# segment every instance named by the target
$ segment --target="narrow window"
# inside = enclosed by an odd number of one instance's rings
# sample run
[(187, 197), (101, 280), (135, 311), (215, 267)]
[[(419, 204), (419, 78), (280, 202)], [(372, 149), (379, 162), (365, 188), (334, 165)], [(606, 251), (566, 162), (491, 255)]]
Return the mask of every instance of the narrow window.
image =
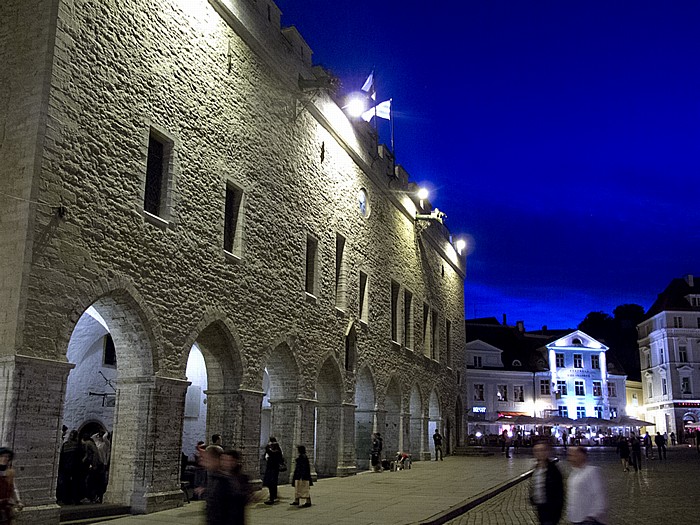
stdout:
[(409, 349), (413, 349), (414, 345), (414, 334), (413, 311), (413, 296), (408, 290), (404, 290), (404, 313), (403, 346)]
[(583, 418), (587, 416), (586, 415), (585, 407), (582, 406), (578, 406), (577, 409), (577, 419)]
[(399, 305), (399, 299), (400, 287), (398, 283), (392, 280), (391, 283), (390, 293), (391, 295), (390, 299), (391, 301), (391, 340), (395, 342), (399, 342), (398, 326), (399, 328), (399, 313), (398, 309)]
[(355, 325), (353, 324), (347, 334), (345, 338), (345, 367), (347, 371), (354, 371), (356, 360), (357, 353), (356, 344), (356, 334)]
[(474, 396), (473, 396), (475, 401), (484, 401), (484, 384), (474, 384)]
[(557, 391), (559, 392), (560, 396), (563, 396), (568, 395), (567, 384), (568, 383), (564, 380), (557, 380)]
[(683, 328), (683, 320), (681, 316), (674, 316), (673, 320), (674, 322), (674, 328)]
[(360, 272), (360, 285), (359, 296), (360, 300), (359, 305), (359, 312), (360, 320), (365, 323), (368, 323), (368, 307), (369, 309), (368, 300), (368, 276), (365, 272)]
[(678, 352), (679, 356), (679, 362), (685, 363), (688, 362), (687, 351), (687, 347), (683, 345), (682, 344), (679, 348)]
[(452, 336), (451, 321), (446, 319), (445, 326), (445, 332), (446, 338), (445, 342), (446, 348), (445, 347), (446, 353), (447, 367), (452, 367), (452, 353), (451, 349), (452, 343)]
[(653, 384), (651, 380), (647, 382), (647, 386), (648, 396), (650, 398), (652, 398), (654, 394), (653, 393)]
[(691, 394), (692, 392), (691, 386), (690, 379), (689, 377), (682, 377), (681, 380), (681, 392), (684, 394)]
[(507, 385), (497, 385), (497, 397), (498, 401), (500, 401), (504, 402), (508, 401), (508, 389)]
[(423, 349), (424, 355), (430, 357), (431, 355), (431, 350), (430, 346), (431, 341), (430, 326), (430, 309), (428, 305), (424, 302), (423, 313)]
[(438, 327), (439, 317), (437, 311), (432, 311), (431, 328), (431, 358), (439, 362), (440, 355), (439, 354), (439, 332)]
[(662, 378), (661, 380), (662, 386), (662, 395), (667, 395), (667, 382), (666, 378)]
[(116, 362), (116, 351), (115, 347), (114, 342), (110, 334), (106, 334), (104, 338), (103, 351), (103, 366), (115, 367), (117, 363)]
[(568, 407), (563, 405), (558, 407), (560, 417), (568, 417)]
[(473, 356), (473, 360), (474, 368), (482, 368), (482, 357), (480, 356)]
[(618, 415), (618, 412), (617, 407), (610, 407), (610, 418), (612, 419), (616, 419)]
[(152, 134), (149, 138), (145, 193), (144, 206), (144, 210), (153, 215), (160, 216), (162, 203), (163, 184), (165, 163), (165, 144)]
[(595, 407), (596, 417), (602, 419), (603, 417), (603, 407), (601, 406), (597, 406)]
[(317, 260), (318, 240), (311, 236), (307, 236), (306, 251), (305, 278), (305, 289), (308, 294), (316, 296), (317, 280)]
[(575, 395), (578, 396), (585, 396), (584, 383), (583, 381), (577, 381), (579, 380), (575, 381)]
[(591, 365), (592, 369), (600, 369), (600, 356), (598, 355), (592, 355), (591, 358)]
[(347, 273), (345, 257), (345, 249), (346, 239), (342, 236), (336, 233), (336, 246), (335, 269), (335, 307), (343, 311), (346, 307), (347, 303)]
[(583, 366), (583, 361), (582, 354), (574, 354), (574, 367), (577, 368), (582, 368)]
[(241, 189), (227, 183), (226, 189), (224, 217), (224, 241), (223, 246), (224, 250), (232, 254), (240, 255), (240, 243), (241, 233), (239, 230), (239, 217), (243, 194)]
[(598, 397), (602, 396), (602, 385), (601, 381), (593, 381), (593, 395), (594, 397)]
[(550, 395), (550, 384), (549, 380), (540, 380), (540, 394), (543, 395)]
[(556, 353), (555, 356), (555, 363), (557, 368), (563, 368), (564, 366), (564, 354), (560, 353)]
[(608, 396), (611, 397), (617, 397), (616, 394), (616, 387), (615, 383), (607, 383), (608, 387)]
[(513, 400), (516, 402), (524, 402), (524, 387), (522, 386), (514, 386), (513, 393)]

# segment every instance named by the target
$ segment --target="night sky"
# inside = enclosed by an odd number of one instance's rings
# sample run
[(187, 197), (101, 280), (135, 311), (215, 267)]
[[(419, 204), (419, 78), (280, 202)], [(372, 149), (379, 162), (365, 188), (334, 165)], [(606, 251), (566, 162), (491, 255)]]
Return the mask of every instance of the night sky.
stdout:
[[(341, 79), (343, 92), (357, 90), (374, 67), (379, 99), (394, 98), (396, 160), (406, 168), (414, 181), (430, 186), (432, 203), (448, 214), (447, 224), (454, 236), (469, 236), (470, 247), (465, 293), (466, 318), (507, 315), (509, 324), (523, 319), (527, 329), (575, 327), (590, 310), (610, 313), (617, 304), (636, 303), (647, 309), (671, 279), (700, 270), (700, 2), (665, 0), (596, 1), (542, 0), (415, 2), (374, 0), (276, 0), (283, 13), (283, 25), (295, 25), (314, 51), (314, 63), (323, 65)], [(389, 142), (388, 128), (380, 127), (383, 140)]]

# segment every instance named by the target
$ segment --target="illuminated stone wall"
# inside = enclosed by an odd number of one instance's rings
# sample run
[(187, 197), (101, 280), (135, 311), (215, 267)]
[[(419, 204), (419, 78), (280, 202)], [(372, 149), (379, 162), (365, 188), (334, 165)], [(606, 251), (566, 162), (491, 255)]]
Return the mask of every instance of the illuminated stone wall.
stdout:
[[(220, 431), (228, 442), (245, 447), (248, 469), (258, 467), (263, 370), (284, 350), (288, 364), (271, 383), (272, 432), (282, 431), (288, 457), (299, 442), (312, 446), (319, 372), (333, 368), (333, 406), (323, 409), (328, 420), (341, 427), (337, 443), (324, 443), (323, 472), (349, 474), (355, 470), (353, 407), (356, 371), (365, 367), (371, 377), (378, 414), (384, 409), (387, 388), (392, 378), (401, 395), (400, 414), (407, 414), (412, 386), (419, 383), (423, 416), (428, 418), (429, 394), (437, 391), (442, 418), (453, 418), (464, 338), (463, 285), (465, 262), (449, 244), (447, 231), (440, 224), (415, 223), (405, 174), (378, 152), (370, 126), (353, 127), (324, 91), (300, 91), (297, 76), (313, 79), (310, 50), (294, 30), (279, 31), (277, 10), (268, 18), (264, 3), (179, 0), (104, 2), (65, 0), (37, 31), (49, 34), (57, 26), (52, 60), (40, 61), (50, 77), (44, 128), (37, 121), (27, 133), (28, 141), (46, 133), (35, 159), (26, 160), (19, 144), (0, 155), (28, 168), (17, 172), (13, 192), (51, 203), (63, 203), (67, 213), (61, 218), (52, 208), (38, 208), (30, 218), (32, 244), (22, 243), (21, 230), (3, 223), (0, 246), (25, 247), (29, 256), (24, 277), (19, 276), (20, 256), (1, 286), (23, 296), (2, 305), (3, 352), (63, 362), (79, 317), (96, 301), (116, 344), (119, 377), (110, 499), (146, 512), (178, 503), (177, 461), (182, 440), (186, 360), (193, 343), (200, 343), (209, 375), (207, 434)], [(173, 143), (165, 220), (149, 218), (142, 209), (150, 130)], [(413, 294), (413, 350), (391, 341), (391, 279)], [(226, 183), (244, 189), (240, 252), (232, 256), (222, 250)], [(337, 233), (345, 237), (347, 296), (344, 310), (335, 309), (335, 254)], [(423, 304), (438, 313), (437, 361), (423, 355)], [(316, 294), (304, 293), (306, 237), (318, 239)], [(368, 322), (359, 322), (359, 272), (368, 274)], [(357, 360), (346, 370), (344, 338), (354, 321)], [(370, 216), (361, 215), (356, 195), (363, 187), (369, 196)], [(427, 435), (414, 440), (406, 423), (398, 442), (427, 443)], [(8, 89), (3, 72), (0, 96), (19, 98), (17, 84)], [(4, 40), (10, 26), (18, 39), (17, 18), (2, 20)], [(54, 472), (56, 457), (47, 455), (36, 460)], [(61, 414), (62, 397), (41, 401)], [(40, 102), (32, 99), (22, 114), (27, 121)], [(451, 351), (447, 353), (445, 320), (451, 321)], [(138, 439), (139, 454), (129, 448), (130, 438)], [(52, 487), (46, 485), (42, 501), (51, 499)], [(388, 423), (375, 413), (378, 431)], [(292, 392), (291, 398), (275, 397), (274, 392)], [(11, 329), (17, 325), (20, 333), (16, 344)], [(2, 5), (19, 10), (17, 0)]]

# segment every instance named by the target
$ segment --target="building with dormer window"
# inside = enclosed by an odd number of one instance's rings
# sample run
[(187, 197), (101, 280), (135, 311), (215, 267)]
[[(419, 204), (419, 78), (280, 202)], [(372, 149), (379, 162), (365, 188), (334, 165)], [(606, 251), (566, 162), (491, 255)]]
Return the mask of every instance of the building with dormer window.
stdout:
[(695, 286), (693, 274), (685, 277), (673, 279), (647, 312), (645, 319), (638, 326), (638, 340), (642, 372), (643, 402), (646, 408), (646, 419), (655, 422), (657, 432), (675, 432), (682, 440), (688, 424), (700, 422), (700, 283)]

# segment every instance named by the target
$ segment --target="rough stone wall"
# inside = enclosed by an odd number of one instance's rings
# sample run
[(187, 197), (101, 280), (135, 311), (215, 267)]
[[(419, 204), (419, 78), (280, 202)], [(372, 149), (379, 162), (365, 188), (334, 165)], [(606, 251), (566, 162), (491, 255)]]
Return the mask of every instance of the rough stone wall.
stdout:
[[(398, 444), (409, 431), (399, 437), (398, 418), (408, 410), (411, 385), (419, 384), (425, 418), (430, 392), (437, 391), (443, 418), (453, 415), (464, 341), (463, 262), (449, 263), (450, 246), (440, 225), (414, 222), (397, 206), (396, 192), (406, 188), (386, 175), (387, 162), (362, 145), (341, 144), (319, 108), (328, 102), (324, 94), (301, 93), (290, 71), (306, 71), (304, 59), (293, 68), (274, 66), (255, 43), (244, 41), (205, 0), (62, 0), (59, 6), (43, 149), (33, 199), (64, 204), (68, 213), (60, 219), (51, 208), (36, 208), (32, 224), (31, 264), (24, 282), (26, 311), (10, 302), (2, 311), (3, 347), (14, 353), (65, 361), (69, 339), (83, 310), (97, 300), (115, 340), (121, 387), (115, 424), (125, 437), (147, 427), (140, 449), (116, 437), (113, 450), (122, 463), (114, 466), (113, 499), (144, 509), (144, 502), (127, 500), (134, 495), (169, 493), (173, 465), (177, 465), (182, 421), (172, 417), (184, 409), (184, 386), (155, 384), (143, 374), (184, 379), (187, 356), (206, 319), (223, 319), (242, 367), (243, 416), (235, 438), (257, 448), (259, 424), (263, 370), (280, 344), (288, 346), (300, 377), (289, 374), (287, 390), (307, 400), (315, 399), (319, 374), (327, 362), (338, 368), (340, 403), (355, 403), (355, 371), (367, 367), (374, 381), (377, 408), (383, 411), (389, 382), (394, 378), (402, 394), (401, 411), (385, 416)], [(166, 225), (145, 218), (143, 203), (149, 132), (151, 127), (174, 143)], [(412, 352), (391, 342), (391, 279), (413, 294), (415, 344)], [(222, 251), (226, 182), (244, 189), (243, 242), (239, 259)], [(354, 370), (344, 370), (344, 337), (350, 323), (359, 317), (359, 272), (369, 275), (369, 312), (367, 323), (356, 323), (357, 362)], [(342, 313), (334, 306), (336, 233), (346, 237), (347, 307)], [(426, 358), (422, 344), (423, 303), (438, 312), (439, 362)], [(315, 402), (307, 401), (295, 427), (284, 428), (283, 446), (291, 452), (295, 439), (311, 442)], [(304, 286), (306, 235), (318, 238), (318, 293), (309, 299)], [(290, 425), (301, 405), (276, 403), (272, 395), (272, 424)], [(174, 455), (156, 458), (151, 446), (165, 431)], [(5, 344), (16, 312), (24, 317), (22, 337)], [(367, 219), (358, 212), (357, 193), (362, 187), (368, 192), (371, 211)], [(445, 318), (452, 321), (452, 363), (446, 363)], [(0, 247), (18, 243), (17, 230), (3, 225)], [(127, 472), (130, 465), (148, 465), (148, 480)], [(27, 159), (15, 149), (1, 152), (17, 166)], [(32, 188), (28, 171), (17, 171), (22, 188)], [(15, 280), (2, 278), (3, 290), (17, 290)], [(377, 414), (378, 428), (383, 428), (384, 416)], [(10, 262), (15, 276), (20, 259)], [(119, 404), (134, 408), (120, 413)]]

